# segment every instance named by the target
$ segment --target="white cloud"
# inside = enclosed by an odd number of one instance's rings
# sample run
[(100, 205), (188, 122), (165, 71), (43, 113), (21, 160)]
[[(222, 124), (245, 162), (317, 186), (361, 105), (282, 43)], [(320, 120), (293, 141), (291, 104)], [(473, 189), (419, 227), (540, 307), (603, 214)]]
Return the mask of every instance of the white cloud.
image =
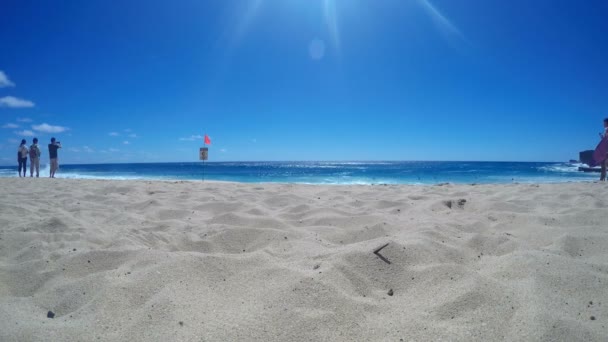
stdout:
[(16, 144), (20, 142), (19, 141), (18, 139), (10, 138), (6, 140), (8, 141), (8, 142), (12, 144)]
[(32, 119), (28, 118), (17, 118), (16, 121), (19, 122), (27, 123), (32, 122)]
[(35, 136), (35, 133), (33, 131), (29, 130), (24, 130), (22, 131), (15, 131), (14, 133), (21, 136), (31, 137)]
[(124, 132), (127, 132), (128, 133), (133, 131), (129, 128), (125, 129), (124, 128)]
[(86, 146), (83, 146), (82, 148), (85, 152), (90, 153), (94, 152), (94, 150), (88, 146), (84, 145)]
[(25, 108), (34, 107), (35, 105), (32, 101), (21, 99), (11, 96), (7, 96), (0, 98), (0, 107), (19, 108)]
[(137, 134), (133, 133), (131, 134), (129, 134), (128, 137), (133, 138), (138, 138), (139, 136)]
[(203, 140), (204, 138), (203, 136), (199, 135), (191, 135), (190, 137), (180, 138), (178, 139), (181, 141), (190, 141)]
[(119, 133), (115, 132), (111, 132), (107, 134), (110, 136), (119, 136)]
[(0, 71), (0, 88), (7, 87), (14, 87), (15, 85), (1, 69)]
[(3, 124), (2, 128), (8, 128), (10, 129), (19, 128), (19, 125), (12, 123), (8, 123), (4, 125)]
[(81, 151), (77, 148), (70, 148), (67, 150), (73, 152), (77, 153)]
[(219, 150), (221, 151), (220, 152), (224, 153), (228, 151), (227, 150), (223, 148)]
[(125, 145), (129, 145), (131, 143), (128, 141), (123, 141), (124, 146)]
[(33, 125), (32, 128), (36, 131), (48, 133), (60, 133), (65, 131), (69, 129), (67, 127), (50, 125), (46, 123), (42, 123), (44, 124), (37, 125)]
[(111, 152), (118, 152), (121, 150), (113, 148), (109, 148), (108, 151)]

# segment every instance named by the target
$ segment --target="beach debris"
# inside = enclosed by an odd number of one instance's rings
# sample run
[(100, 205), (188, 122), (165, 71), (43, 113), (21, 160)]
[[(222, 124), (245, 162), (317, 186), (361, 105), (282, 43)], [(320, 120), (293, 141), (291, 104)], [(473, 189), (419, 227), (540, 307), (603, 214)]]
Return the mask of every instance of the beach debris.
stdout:
[(447, 200), (443, 202), (445, 206), (451, 209), (456, 205), (461, 209), (463, 209), (467, 201), (466, 199), (460, 199), (456, 201), (454, 200)]
[(591, 316), (590, 319), (590, 320), (594, 320), (597, 318), (595, 316)]
[(386, 293), (390, 296), (393, 296), (394, 294), (394, 293), (393, 289), (389, 289), (388, 293)]
[(317, 264), (313, 267), (313, 270), (316, 270), (320, 268), (320, 266), (321, 265)]
[(47, 318), (51, 318), (51, 319), (55, 317), (55, 313), (51, 311), (48, 311), (47, 316)]
[(183, 327), (184, 326), (184, 322), (183, 321), (179, 321), (178, 324)]
[(379, 252), (387, 246), (390, 244), (388, 243), (387, 243), (383, 245), (374, 250), (373, 253), (377, 256), (382, 260), (388, 264), (391, 264), (391, 262), (379, 253)]

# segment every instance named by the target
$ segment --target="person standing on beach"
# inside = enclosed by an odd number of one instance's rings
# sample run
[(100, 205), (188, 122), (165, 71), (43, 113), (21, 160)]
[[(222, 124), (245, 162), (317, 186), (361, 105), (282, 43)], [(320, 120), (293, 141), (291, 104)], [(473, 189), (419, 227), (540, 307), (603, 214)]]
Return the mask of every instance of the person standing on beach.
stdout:
[(33, 142), (33, 143), (30, 147), (29, 151), (30, 161), (30, 177), (33, 177), (34, 172), (34, 168), (36, 171), (36, 175), (37, 179), (39, 177), (39, 173), (40, 161), (41, 152), (38, 145), (38, 139), (34, 137)]
[(50, 162), (50, 178), (55, 178), (55, 174), (59, 166), (58, 161), (58, 149), (62, 147), (59, 141), (58, 143), (54, 137), (52, 138), (51, 139), (51, 143), (48, 145)]
[(22, 177), (21, 172), (22, 168), (23, 170), (23, 177), (26, 177), (27, 159), (28, 153), (28, 149), (26, 145), (26, 141), (24, 138), (21, 142), (21, 144), (18, 149), (18, 167), (19, 177)]
[[(602, 161), (601, 166), (601, 170), (600, 181), (606, 181), (606, 177), (608, 164), (608, 155), (607, 153), (607, 158)], [(604, 134), (600, 133), (600, 138), (603, 139), (608, 139), (608, 118), (605, 118), (603, 122), (604, 126)]]

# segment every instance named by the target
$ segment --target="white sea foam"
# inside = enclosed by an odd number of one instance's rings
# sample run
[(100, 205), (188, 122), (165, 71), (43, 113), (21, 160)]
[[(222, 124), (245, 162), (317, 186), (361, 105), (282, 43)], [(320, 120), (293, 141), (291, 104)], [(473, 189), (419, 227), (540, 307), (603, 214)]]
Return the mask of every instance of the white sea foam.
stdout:
[[(60, 167), (56, 174), (56, 178), (77, 179), (92, 179), (115, 180), (145, 180), (143, 179), (157, 180), (170, 179), (166, 177), (153, 177), (133, 174), (131, 175), (122, 173), (120, 174), (114, 174), (106, 172), (90, 173), (85, 173), (70, 171), (65, 171)], [(0, 177), (18, 177), (16, 166), (14, 169), (0, 169)], [(40, 177), (49, 177), (50, 173), (50, 164), (44, 164), (40, 166)], [(29, 178), (29, 164), (28, 166), (26, 174)]]
[(550, 165), (542, 166), (537, 169), (540, 171), (547, 172), (570, 173), (579, 173), (580, 175), (579, 167), (588, 167), (588, 165), (580, 163), (558, 163)]

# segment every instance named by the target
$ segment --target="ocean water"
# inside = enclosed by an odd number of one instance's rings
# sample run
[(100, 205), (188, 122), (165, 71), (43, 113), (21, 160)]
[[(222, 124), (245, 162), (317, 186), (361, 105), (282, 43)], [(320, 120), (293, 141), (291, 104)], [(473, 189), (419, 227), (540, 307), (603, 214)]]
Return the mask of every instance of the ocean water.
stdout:
[[(592, 181), (599, 178), (597, 173), (590, 174), (577, 171), (580, 164), (535, 162), (420, 162), (416, 161), (398, 162), (385, 162), (209, 162), (204, 165), (199, 162), (169, 163), (63, 165), (57, 174), (57, 178), (103, 179), (195, 180), (208, 180), (245, 182), (249, 183), (270, 182), (320, 184), (433, 184), (449, 182), (454, 183), (536, 183), (582, 181)], [(17, 177), (16, 167), (0, 167), (0, 177)], [(48, 165), (42, 166), (41, 176), (49, 177)]]

